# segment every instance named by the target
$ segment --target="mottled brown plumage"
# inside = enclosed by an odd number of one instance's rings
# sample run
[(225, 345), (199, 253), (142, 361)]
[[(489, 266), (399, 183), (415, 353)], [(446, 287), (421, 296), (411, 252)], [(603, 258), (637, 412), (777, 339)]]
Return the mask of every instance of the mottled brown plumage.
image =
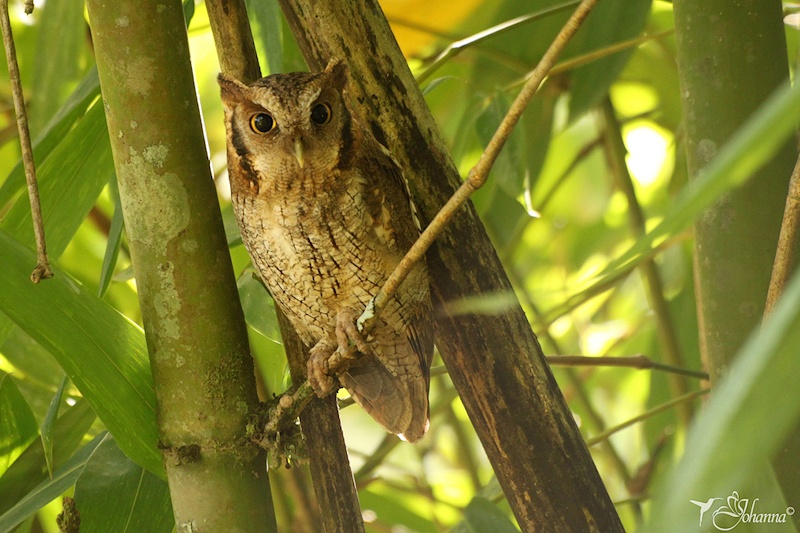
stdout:
[[(403, 176), (392, 156), (353, 115), (346, 100), (347, 68), (340, 62), (332, 62), (323, 72), (278, 74), (263, 78), (248, 86), (221, 74), (220, 78), (228, 138), (228, 160), (233, 204), (245, 246), (274, 299), (306, 344), (313, 345), (308, 362), (309, 381), (319, 396), (333, 391), (337, 380), (365, 410), (387, 430), (415, 442), (427, 431), (429, 370), (433, 346), (433, 330), (427, 270), (423, 263), (416, 266), (385, 310), (366, 341), (356, 330), (355, 321), (420, 233)], [(341, 376), (327, 376), (325, 362), (338, 347), (360, 353), (357, 363)]]

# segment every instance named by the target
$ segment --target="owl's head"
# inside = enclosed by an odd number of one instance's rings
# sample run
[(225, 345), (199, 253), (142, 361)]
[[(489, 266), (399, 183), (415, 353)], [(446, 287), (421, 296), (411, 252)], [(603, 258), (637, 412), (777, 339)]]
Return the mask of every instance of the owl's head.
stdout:
[(311, 174), (329, 170), (343, 164), (342, 155), (349, 152), (353, 139), (350, 113), (345, 102), (344, 92), (347, 82), (347, 68), (341, 61), (332, 61), (323, 72), (274, 74), (260, 79), (248, 86), (223, 74), (219, 77), (228, 133), (230, 156), (238, 155), (244, 168), (261, 176), (295, 175), (301, 172)]

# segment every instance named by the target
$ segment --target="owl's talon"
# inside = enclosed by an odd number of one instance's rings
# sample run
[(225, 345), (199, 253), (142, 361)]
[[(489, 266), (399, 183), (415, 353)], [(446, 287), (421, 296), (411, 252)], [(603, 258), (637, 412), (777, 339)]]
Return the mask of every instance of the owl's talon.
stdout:
[(353, 309), (346, 309), (339, 312), (337, 316), (336, 332), (336, 336), (340, 352), (343, 358), (354, 359), (358, 356), (354, 353), (356, 350), (363, 354), (370, 353), (370, 348), (358, 326), (358, 321), (359, 313)]
[(336, 386), (336, 382), (334, 378), (328, 374), (328, 361), (337, 348), (334, 344), (326, 340), (322, 340), (311, 349), (307, 366), (308, 381), (312, 389), (318, 397), (323, 398), (335, 390)]

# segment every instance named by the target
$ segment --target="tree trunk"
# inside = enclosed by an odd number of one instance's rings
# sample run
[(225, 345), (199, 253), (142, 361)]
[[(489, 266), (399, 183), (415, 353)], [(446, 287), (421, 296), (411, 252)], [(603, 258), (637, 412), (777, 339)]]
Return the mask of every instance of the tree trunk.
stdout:
[[(312, 477), (323, 528), (326, 533), (357, 533), (364, 530), (363, 522), (357, 492), (339, 419), (337, 402), (335, 396), (324, 400), (314, 398), (300, 416), (301, 427), (306, 443)], [(207, 0), (206, 4), (218, 54), (223, 72), (249, 83), (259, 78), (261, 73), (243, 0)], [(304, 346), (291, 325), (276, 306), (276, 310), (293, 381), (297, 386), (306, 380), (306, 363), (310, 347)]]
[(158, 407), (159, 432), (178, 531), (276, 531), (264, 452), (250, 442), (244, 431), (257, 406), (253, 364), (208, 159), (189, 58), (188, 44), (181, 3), (177, 0), (106, 2), (90, 0), (87, 4), (125, 221), (152, 367)]
[[(674, 7), (678, 63), (685, 118), (687, 160), (690, 176), (695, 176), (710, 161), (725, 142), (789, 75), (780, 0), (674, 0)], [(787, 142), (775, 157), (742, 186), (707, 211), (695, 224), (695, 274), (697, 281), (701, 351), (713, 381), (719, 379), (747, 337), (761, 322), (790, 177), (796, 155), (792, 142)], [(786, 451), (776, 461), (776, 470), (789, 502), (800, 499), (800, 478), (798, 474), (799, 435), (789, 440)]]
[[(433, 290), (437, 311), (437, 344), (519, 524), (524, 531), (622, 531), (621, 524), (571, 414), (546, 363), (538, 343), (519, 304), (494, 317), (465, 314), (454, 316), (447, 314), (448, 303), (482, 294), (506, 293), (512, 290), (497, 256), (472, 206), (463, 211), (426, 257), (433, 279)], [(444, 143), (377, 2), (279, 0), (309, 66), (320, 71), (331, 57), (344, 58), (350, 67), (353, 93), (378, 140), (386, 145), (404, 168), (423, 216), (429, 221), (461, 182)]]

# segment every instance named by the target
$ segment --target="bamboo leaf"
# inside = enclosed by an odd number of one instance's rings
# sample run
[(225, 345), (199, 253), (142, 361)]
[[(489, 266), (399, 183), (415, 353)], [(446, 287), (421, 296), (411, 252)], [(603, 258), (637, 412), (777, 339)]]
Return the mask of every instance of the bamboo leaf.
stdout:
[(255, 41), (259, 43), (266, 63), (266, 71), (270, 73), (279, 73), (284, 71), (283, 58), (283, 38), (282, 15), (276, 0), (263, 0), (259, 1), (247, 0), (247, 11), (251, 15)]
[(79, 80), (85, 44), (86, 25), (84, 19), (84, 0), (61, 0), (45, 4), (40, 21), (36, 51), (36, 60), (33, 66), (33, 86), (30, 118), (31, 128), (35, 133), (57, 112), (63, 99)]
[(721, 198), (727, 192), (743, 183), (778, 150), (788, 135), (794, 132), (800, 113), (800, 87), (793, 88), (787, 82), (775, 92), (731, 138), (720, 151), (717, 157), (708, 164), (694, 181), (680, 193), (661, 222), (611, 263), (582, 290), (568, 299), (564, 304), (548, 314), (548, 320), (552, 320), (588, 297), (608, 288), (644, 259), (651, 256), (664, 241), (674, 237), (687, 228), (708, 207)]
[(81, 517), (81, 533), (102, 532), (112, 531), (121, 533), (130, 532), (160, 532), (169, 533), (174, 528), (174, 519), (166, 482), (132, 462), (121, 450), (111, 434), (106, 434), (87, 461), (76, 483), (75, 492), (75, 501)]
[[(92, 68), (84, 77), (80, 84), (40, 134), (36, 137), (33, 149), (35, 162), (40, 165), (58, 145), (64, 140), (70, 130), (85, 114), (91, 104), (100, 95), (99, 81), (96, 68)], [(20, 159), (11, 171), (0, 189), (0, 205), (3, 205), (11, 200), (25, 185), (24, 170)]]
[(123, 215), (118, 195), (116, 197), (114, 215), (113, 215), (110, 228), (100, 276), (98, 296), (102, 298), (108, 287), (113, 276), (122, 240), (124, 225)]
[[(4, 513), (13, 507), (18, 506), (37, 485), (57, 482), (58, 473), (67, 462), (80, 444), (84, 436), (95, 420), (96, 416), (86, 401), (82, 400), (59, 417), (55, 432), (53, 457), (56, 471), (52, 480), (48, 476), (42, 447), (39, 441), (34, 439), (20, 456), (0, 478), (0, 513)], [(61, 493), (60, 491), (44, 503)], [(7, 531), (1, 525), (0, 531)]]
[[(84, 219), (114, 171), (103, 108), (99, 103), (91, 108), (86, 115), (39, 165), (37, 173), (48, 246), (51, 256), (56, 257), (61, 254)], [(32, 248), (34, 243), (29, 202), (27, 196), (21, 195), (0, 223), (0, 227), (21, 242)]]
[(0, 378), (0, 474), (4, 473), (30, 443), (35, 440), (38, 430), (36, 420), (27, 402), (18, 389), (10, 375), (4, 374)]
[[(786, 393), (796, 389), (796, 377), (800, 372), (800, 301), (800, 276), (795, 275), (775, 309), (761, 330), (753, 334), (739, 352), (728, 374), (720, 382), (705, 409), (694, 422), (687, 438), (686, 453), (659, 486), (646, 532), (687, 531), (697, 527), (697, 510), (688, 500), (706, 501), (713, 497), (727, 498), (734, 491), (741, 491), (765, 466), (800, 418), (800, 395)], [(763, 512), (783, 512), (783, 509), (764, 510)], [(776, 406), (780, 406), (780, 414), (776, 416)]]
[(494, 533), (519, 533), (519, 531), (514, 525), (505, 513), (489, 500), (481, 496), (477, 496), (473, 498), (465, 509), (463, 521), (453, 529), (453, 533), (478, 533), (490, 531)]
[(91, 454), (103, 439), (105, 434), (100, 434), (82, 448), (57, 470), (51, 479), (47, 479), (20, 498), (18, 502), (0, 517), (0, 531), (9, 531), (70, 488), (77, 480)]
[[(582, 40), (581, 53), (603, 49), (608, 46), (638, 36), (644, 27), (650, 12), (651, 0), (613, 0), (600, 2), (587, 19), (578, 38)], [(634, 50), (631, 49), (616, 53), (576, 69), (570, 76), (570, 118), (574, 119), (582, 115), (598, 103), (608, 92), (611, 85), (618, 77)]]
[(63, 392), (68, 382), (68, 377), (64, 376), (49, 406), (41, 428), (41, 437), (48, 473), (52, 478), (53, 474), (53, 453), (55, 426)]
[(61, 271), (47, 283), (33, 286), (28, 280), (29, 265), (35, 263), (34, 254), (0, 230), (0, 247), (4, 252), (4, 268), (0, 273), (0, 310), (7, 314), (17, 325), (53, 354), (67, 374), (90, 403), (95, 411), (118, 440), (122, 449), (135, 461), (155, 473), (162, 473), (162, 461), (156, 445), (157, 433), (154, 396), (144, 335), (140, 328)]

